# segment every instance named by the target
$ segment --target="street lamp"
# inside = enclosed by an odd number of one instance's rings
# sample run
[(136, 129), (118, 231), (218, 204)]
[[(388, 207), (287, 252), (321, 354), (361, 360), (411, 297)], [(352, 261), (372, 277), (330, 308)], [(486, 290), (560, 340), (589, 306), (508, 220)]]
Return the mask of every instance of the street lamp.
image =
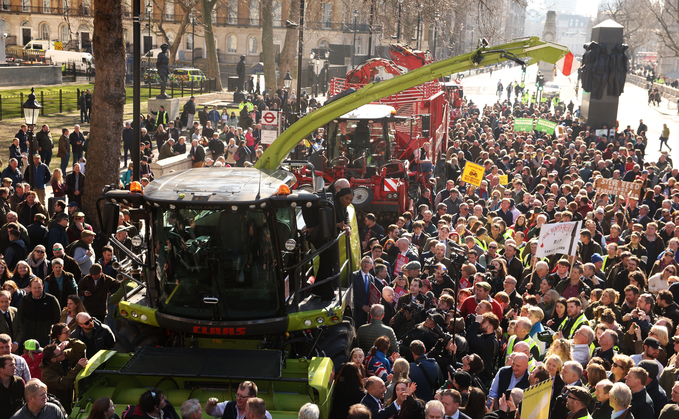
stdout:
[[(27, 132), (28, 136), (29, 156), (27, 165), (30, 166), (33, 153), (38, 151), (34, 148), (33, 127), (37, 125), (38, 118), (42, 107), (39, 102), (37, 102), (34, 92), (34, 88), (31, 88), (31, 92), (26, 101), (22, 106), (25, 122), (28, 128)], [(29, 170), (29, 181), (32, 186), (33, 184), (33, 170)]]
[(356, 68), (355, 67), (355, 63), (356, 41), (357, 24), (358, 10), (353, 11), (353, 34), (352, 55), (352, 69)]
[(286, 74), (283, 79), (284, 87), (286, 89), (290, 89), (292, 81), (292, 78), (290, 74), (289, 69), (286, 73)]
[[(153, 47), (152, 43), (151, 26), (151, 16), (153, 11), (153, 7), (150, 1), (150, 0), (148, 1), (146, 8), (146, 12), (148, 19), (149, 24), (148, 22), (149, 37), (151, 40), (151, 45), (149, 46), (149, 50)], [(148, 49), (147, 51), (144, 52), (148, 52)]]
[(189, 16), (190, 21), (192, 25), (192, 46), (191, 44), (192, 50), (192, 67), (195, 68), (195, 22), (196, 18), (195, 11), (193, 8)]
[(420, 50), (420, 39), (421, 35), (420, 33), (421, 21), (421, 17), (423, 6), (422, 4), (418, 4), (417, 8), (418, 10), (418, 16), (417, 35), (417, 49)]

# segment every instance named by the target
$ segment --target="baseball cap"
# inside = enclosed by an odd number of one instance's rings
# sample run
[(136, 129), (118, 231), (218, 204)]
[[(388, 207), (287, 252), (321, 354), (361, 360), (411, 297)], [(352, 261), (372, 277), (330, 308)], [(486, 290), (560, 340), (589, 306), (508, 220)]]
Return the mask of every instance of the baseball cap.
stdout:
[(24, 342), (24, 348), (27, 350), (33, 351), (42, 352), (42, 349), (38, 341), (33, 339), (29, 339)]
[(569, 394), (574, 398), (580, 401), (588, 406), (592, 399), (591, 393), (585, 388), (580, 386), (568, 386)]
[(648, 337), (644, 340), (643, 345), (648, 346), (655, 349), (659, 349), (660, 348), (660, 344), (658, 340), (656, 338), (650, 337)]

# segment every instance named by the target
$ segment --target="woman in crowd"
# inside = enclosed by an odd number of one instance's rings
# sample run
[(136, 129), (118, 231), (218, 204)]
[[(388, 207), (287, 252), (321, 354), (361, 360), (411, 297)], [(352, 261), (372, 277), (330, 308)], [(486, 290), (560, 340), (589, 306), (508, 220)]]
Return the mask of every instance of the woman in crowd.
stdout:
[(386, 336), (379, 336), (376, 340), (369, 353), (367, 360), (367, 370), (369, 376), (377, 376), (386, 382), (390, 380), (392, 376), (392, 362), (398, 357), (398, 353), (394, 352), (391, 358), (386, 357), (390, 346), (390, 339)]
[(90, 413), (86, 419), (116, 419), (118, 418), (114, 411), (116, 407), (112, 400), (108, 397), (102, 397), (94, 401)]
[(328, 419), (345, 419), (351, 406), (360, 402), (365, 395), (365, 391), (363, 381), (359, 372), (359, 366), (353, 362), (347, 362), (341, 369), (335, 380), (335, 387), (333, 393), (333, 406)]
[(657, 273), (650, 277), (648, 281), (648, 288), (650, 292), (657, 296), (660, 291), (669, 289), (670, 284), (668, 283), (668, 279), (672, 276), (677, 275), (677, 267), (673, 264), (669, 264), (659, 273)]
[(0, 285), (4, 284), (7, 280), (9, 280), (11, 275), (7, 268), (6, 262), (2, 259), (0, 259)]
[(23, 290), (27, 292), (29, 291), (30, 280), (37, 276), (33, 274), (30, 265), (25, 261), (19, 261), (16, 266), (13, 273), (12, 279), (16, 284), (18, 288)]
[(20, 308), (21, 302), (23, 298), (26, 294), (26, 291), (22, 289), (19, 289), (15, 281), (11, 279), (7, 279), (2, 285), (2, 289), (10, 292), (11, 296), (10, 306), (14, 307), (18, 309)]
[(554, 331), (557, 331), (559, 327), (567, 318), (567, 303), (565, 298), (561, 297), (556, 301), (553, 313), (551, 318), (547, 321), (546, 325)]
[[(552, 316), (555, 308), (556, 302), (560, 297), (560, 295), (555, 289), (550, 289), (546, 292), (545, 292), (541, 298), (541, 302), (537, 306), (541, 308), (544, 314), (544, 317), (541, 322), (545, 325)], [(545, 283), (545, 280), (541, 281)]]
[(55, 200), (66, 201), (66, 196), (68, 189), (68, 187), (66, 183), (62, 172), (60, 168), (54, 170), (50, 183), (52, 187), (53, 193)]
[(77, 314), (83, 312), (87, 312), (81, 299), (78, 295), (73, 294), (68, 296), (66, 306), (63, 308), (59, 322), (67, 324), (70, 330), (74, 330), (77, 325), (75, 318)]
[(225, 149), (226, 163), (230, 164), (232, 166), (236, 166), (237, 164), (237, 160), (236, 162), (235, 156), (239, 148), (236, 144), (236, 139), (233, 137), (229, 139), (229, 142)]
[(121, 177), (121, 182), (123, 186), (123, 189), (127, 189), (132, 181), (133, 170), (134, 164), (133, 162), (130, 162), (127, 169), (123, 174)]
[(625, 383), (625, 379), (630, 369), (635, 366), (634, 362), (629, 356), (618, 354), (613, 357), (613, 362), (611, 368), (611, 376), (608, 378), (615, 383), (620, 382)]
[(385, 400), (391, 399), (394, 392), (395, 383), (396, 383), (400, 380), (405, 380), (410, 383), (409, 375), (410, 369), (410, 365), (406, 359), (399, 358), (394, 361), (393, 370), (393, 376), (391, 380), (387, 385), (387, 390), (385, 396)]
[(464, 408), (460, 408), (460, 411), (468, 416), (472, 419), (483, 419), (486, 412), (486, 396), (484, 392), (474, 386), (469, 389), (469, 396), (467, 404)]
[(597, 384), (601, 381), (607, 378), (607, 373), (605, 368), (601, 365), (590, 361), (586, 369), (587, 383), (587, 387), (590, 391), (590, 392), (594, 393)]
[(64, 261), (60, 258), (54, 258), (51, 264), (52, 272), (44, 281), (45, 292), (52, 294), (58, 299), (61, 307), (67, 307), (69, 297), (78, 293), (78, 287), (73, 274), (64, 271)]
[(563, 367), (563, 362), (558, 355), (553, 354), (546, 356), (544, 361), (545, 367), (551, 377), (554, 378), (555, 376), (560, 374)]
[(566, 339), (560, 338), (556, 338), (552, 343), (546, 353), (546, 357), (549, 357), (551, 355), (556, 355), (561, 359), (563, 363), (573, 360), (572, 355), (572, 344)]
[(350, 354), (350, 362), (354, 363), (358, 366), (361, 377), (364, 382), (368, 378), (368, 374), (364, 364), (365, 362), (365, 354), (361, 348), (353, 348)]
[(30, 267), (31, 272), (36, 276), (37, 276), (44, 280), (50, 274), (51, 266), (50, 261), (46, 258), (45, 247), (42, 245), (37, 245), (34, 249), (28, 256), (26, 261)]
[(236, 166), (239, 167), (244, 167), (249, 154), (248, 150), (246, 146), (246, 141), (244, 140), (240, 140), (238, 148), (236, 152), (237, 157)]
[(155, 132), (153, 138), (157, 145), (157, 149), (159, 153), (160, 152), (161, 148), (166, 141), (168, 140), (169, 136), (167, 132), (165, 130), (162, 124), (159, 124)]

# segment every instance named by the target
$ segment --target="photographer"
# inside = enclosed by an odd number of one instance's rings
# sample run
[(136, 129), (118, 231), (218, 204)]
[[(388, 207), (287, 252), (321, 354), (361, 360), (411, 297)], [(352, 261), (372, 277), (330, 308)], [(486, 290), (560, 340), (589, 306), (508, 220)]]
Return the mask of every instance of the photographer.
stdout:
[(427, 352), (431, 351), (437, 344), (440, 338), (444, 338), (446, 334), (444, 333), (442, 328), (446, 327), (445, 319), (443, 315), (435, 312), (430, 312), (427, 317), (423, 322), (416, 325), (403, 337), (403, 341), (400, 348), (400, 354), (409, 361), (413, 361), (413, 357), (409, 349), (410, 344), (415, 340), (419, 340), (425, 345)]
[(478, 374), (485, 384), (489, 384), (493, 377), (495, 361), (500, 350), (500, 344), (497, 338), (496, 330), (499, 328), (499, 319), (494, 313), (487, 313), (483, 315), (477, 315), (467, 332), (466, 338), (469, 344), (469, 352), (480, 356), (484, 363), (484, 371)]
[[(415, 325), (423, 321), (424, 314), (429, 305), (429, 301), (419, 292), (422, 285), (422, 281), (416, 277), (410, 282), (409, 293), (400, 298), (397, 305), (397, 311), (394, 317), (394, 321), (393, 328), (397, 337), (402, 337)], [(409, 263), (407, 267), (412, 266)]]

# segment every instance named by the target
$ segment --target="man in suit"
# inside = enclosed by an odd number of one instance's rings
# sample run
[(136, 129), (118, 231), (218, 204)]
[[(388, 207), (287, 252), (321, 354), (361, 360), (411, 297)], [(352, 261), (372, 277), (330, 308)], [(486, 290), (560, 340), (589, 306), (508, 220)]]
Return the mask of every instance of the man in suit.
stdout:
[(469, 416), (461, 412), (459, 412), (459, 408), (461, 403), (461, 394), (455, 389), (445, 389), (441, 394), (441, 401), (444, 407), (445, 411), (445, 418), (452, 418), (457, 416), (458, 419), (471, 419)]
[(385, 313), (385, 307), (380, 304), (373, 304), (370, 309), (371, 320), (369, 324), (365, 324), (357, 329), (357, 335), (359, 347), (366, 353), (368, 352), (378, 338), (382, 336), (387, 336), (390, 341), (390, 346), (389, 350), (393, 353), (398, 351), (398, 345), (396, 336), (392, 328), (384, 324), (383, 320)]
[(354, 317), (355, 325), (357, 328), (367, 323), (368, 314), (370, 311), (370, 307), (369, 298), (371, 285), (373, 284), (377, 285), (374, 280), (374, 276), (370, 274), (373, 264), (372, 260), (368, 255), (361, 260), (361, 269), (353, 273), (353, 293)]
[[(239, 384), (236, 396), (236, 400), (220, 402), (215, 398), (209, 398), (205, 406), (205, 413), (216, 418), (229, 419), (245, 418), (246, 409), (248, 400), (257, 397), (257, 385), (253, 382), (249, 381), (245, 381)], [(266, 418), (271, 419), (271, 415), (267, 410), (266, 414)]]
[(7, 290), (2, 290), (0, 293), (0, 334), (6, 334), (10, 336), (13, 342), (15, 342), (16, 323), (17, 309), (10, 306), (11, 294)]
[(438, 232), (438, 236), (428, 238), (423, 248), (421, 253), (429, 251), (431, 246), (435, 245), (438, 242), (446, 244), (445, 255), (447, 258), (453, 251), (453, 245), (452, 240), (449, 239), (450, 228), (444, 224), (439, 228)]
[(192, 161), (192, 168), (199, 168), (204, 166), (205, 155), (205, 151), (203, 147), (198, 143), (198, 139), (193, 138), (192, 145), (190, 149), (190, 157)]
[(619, 382), (614, 384), (609, 393), (609, 403), (613, 410), (612, 415), (619, 419), (631, 419), (634, 417), (631, 412), (630, 405), (632, 398), (632, 393), (629, 387), (623, 383)]
[[(382, 405), (382, 400), (386, 392), (386, 386), (381, 378), (375, 376), (368, 378), (365, 387), (367, 393), (360, 402), (370, 410), (372, 419), (386, 419), (398, 414), (398, 410), (394, 402), (384, 409)], [(406, 391), (410, 391), (410, 387), (409, 389)]]
[(422, 249), (423, 249), (426, 243), (430, 236), (424, 232), (424, 224), (421, 220), (413, 223), (412, 243), (421, 255), (423, 253)]
[(551, 410), (550, 419), (566, 419), (568, 411), (566, 408), (566, 403), (569, 391), (568, 387), (575, 386), (582, 386), (581, 378), (583, 374), (583, 368), (581, 364), (575, 361), (567, 361), (564, 365), (560, 374), (556, 376), (553, 386), (553, 390), (551, 398)]

